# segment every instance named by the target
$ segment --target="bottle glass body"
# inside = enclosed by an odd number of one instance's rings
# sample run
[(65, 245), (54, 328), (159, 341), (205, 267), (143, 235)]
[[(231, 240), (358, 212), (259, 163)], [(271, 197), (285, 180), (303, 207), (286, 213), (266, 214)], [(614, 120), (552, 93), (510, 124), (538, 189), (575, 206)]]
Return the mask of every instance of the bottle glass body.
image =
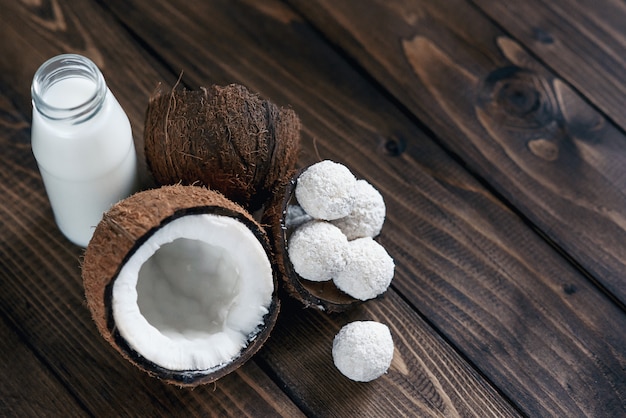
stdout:
[(65, 236), (77, 245), (86, 246), (103, 214), (111, 205), (133, 193), (138, 188), (137, 161), (129, 119), (107, 86), (101, 73), (95, 64), (86, 58), (78, 55), (67, 54), (52, 58), (44, 63), (35, 74), (31, 90), (33, 102), (33, 114), (31, 138), (32, 147), (57, 224)]

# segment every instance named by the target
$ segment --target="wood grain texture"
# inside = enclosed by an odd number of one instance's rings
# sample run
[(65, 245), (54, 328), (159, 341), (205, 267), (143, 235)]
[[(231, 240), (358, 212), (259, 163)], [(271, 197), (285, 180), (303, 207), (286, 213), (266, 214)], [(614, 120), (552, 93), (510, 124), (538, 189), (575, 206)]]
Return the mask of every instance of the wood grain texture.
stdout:
[[(555, 140), (531, 97), (559, 93), (568, 104), (568, 114), (587, 115), (570, 123), (595, 126), (580, 98), (536, 63), (465, 3), (448, 2), (413, 8), (399, 2), (362, 2), (355, 10), (338, 1), (312, 11), (298, 5), (317, 28), (280, 2), (228, 1), (199, 2), (165, 1), (58, 2), (1, 0), (0, 11), (0, 311), (12, 334), (19, 334), (45, 368), (92, 415), (358, 416), (362, 415), (487, 416), (618, 416), (626, 402), (626, 318), (623, 312), (436, 143), (420, 127), (416, 114), (440, 137), (458, 139), (454, 149), (482, 174), (503, 157), (499, 182), (530, 194), (512, 202), (525, 211), (539, 207), (548, 213), (562, 182), (566, 188), (564, 203), (587, 202), (596, 188), (587, 182), (579, 194), (563, 172), (544, 162), (556, 161), (563, 151), (571, 163), (574, 146)], [(28, 85), (36, 67), (47, 57), (66, 50), (88, 54), (104, 67), (105, 76), (130, 116), (135, 132), (140, 134), (147, 98), (157, 81), (172, 85), (183, 70), (182, 83), (191, 86), (240, 82), (280, 104), (293, 106), (304, 121), (305, 146), (300, 162), (304, 165), (324, 157), (341, 161), (381, 190), (388, 205), (388, 219), (380, 239), (397, 262), (393, 289), (384, 297), (349, 314), (330, 316), (287, 303), (274, 333), (255, 361), (213, 385), (190, 391), (168, 387), (130, 367), (97, 334), (84, 304), (79, 274), (81, 251), (64, 240), (57, 231), (29, 147)], [(376, 319), (390, 324), (397, 346), (390, 373), (366, 386), (346, 380), (333, 367), (329, 352), (334, 334), (347, 320)], [(603, 121), (598, 147), (586, 146), (581, 171), (612, 193), (602, 176), (622, 187), (611, 156), (601, 151), (611, 127)], [(340, 46), (373, 65), (369, 75), (389, 75), (385, 89), (353, 67), (330, 43)], [(399, 90), (417, 102), (427, 97), (429, 103), (410, 113), (393, 104)], [(540, 156), (541, 168), (523, 159), (524, 141), (532, 154)], [(606, 214), (620, 219), (608, 197)], [(523, 135), (535, 129), (548, 134), (530, 139)], [(597, 241), (619, 252), (623, 244)], [(548, 185), (544, 169), (559, 177)], [(402, 32), (399, 38), (373, 27)], [(406, 58), (396, 63), (398, 50)]]
[[(303, 311), (302, 306), (293, 302), (287, 303), (272, 336), (273, 342), (265, 346), (259, 354), (260, 360), (280, 378), (293, 399), (300, 399), (299, 405), (308, 416), (337, 417), (417, 416), (421, 417), (462, 416), (488, 417), (521, 416), (518, 412), (492, 391), (478, 374), (450, 347), (393, 291), (389, 291), (383, 299), (369, 302), (347, 313), (330, 315), (311, 309)], [(390, 327), (395, 347), (394, 358), (387, 374), (367, 384), (350, 381), (334, 367), (332, 359), (333, 338), (342, 326), (351, 321), (373, 320), (386, 324)]]
[(463, 1), (436, 2), (395, 0), (388, 2), (371, 0), (356, 8), (350, 1), (326, 1), (314, 6), (309, 2), (289, 1), (348, 54), (412, 113), (428, 125), (442, 143), (456, 154), (560, 247), (575, 259), (603, 286), (613, 293), (623, 307), (626, 302), (626, 289), (623, 273), (626, 269), (626, 225), (623, 210), (626, 205), (626, 177), (622, 168), (626, 158), (625, 135), (565, 83), (541, 65), (518, 44), (503, 33), (475, 8)]
[[(624, 315), (576, 270), (450, 158), (367, 81), (318, 37), (315, 31), (290, 11), (278, 6), (213, 2), (190, 10), (188, 5), (173, 6), (171, 2), (152, 2), (149, 7), (141, 2), (109, 2), (114, 12), (168, 62), (175, 62), (186, 69), (182, 80), (192, 86), (228, 79), (248, 85), (280, 103), (292, 105), (303, 119), (307, 136), (302, 163), (317, 159), (315, 147), (320, 156), (344, 162), (383, 191), (388, 204), (388, 220), (381, 238), (398, 264), (395, 287), (423, 313), (527, 414), (545, 416), (612, 415), (624, 401), (624, 336), (618, 331), (626, 326)], [(321, 383), (312, 387), (307, 383), (293, 389), (316, 414), (324, 401), (316, 397), (326, 391)], [(286, 370), (279, 376), (290, 388), (297, 384), (287, 367), (277, 354), (266, 359), (272, 370)], [(197, 44), (212, 39), (229, 42), (214, 42), (206, 53)], [(270, 341), (264, 353), (282, 353), (273, 350)], [(385, 17), (375, 9), (370, 19)], [(468, 54), (466, 60), (485, 60)], [(462, 93), (463, 85), (453, 85)], [(351, 39), (343, 34), (336, 39)], [(167, 13), (174, 7), (179, 13)], [(175, 29), (185, 26), (184, 33)]]
[(558, 71), (559, 75), (572, 85), (605, 114), (622, 128), (626, 128), (626, 115), (623, 109), (626, 105), (626, 86), (624, 82), (624, 69), (626, 65), (626, 5), (620, 0), (604, 0), (600, 2), (589, 0), (576, 1), (568, 0), (548, 1), (536, 0), (507, 4), (502, 2), (487, 0), (472, 0), (478, 7), (522, 43), (548, 66)]
[[(29, 211), (30, 215), (7, 231), (5, 248), (8, 260), (15, 260), (7, 270), (7, 277), (4, 295), (0, 302), (11, 311), (8, 315), (15, 325), (33, 335), (31, 342), (35, 347), (48, 347), (40, 356), (58, 370), (61, 380), (78, 395), (91, 412), (106, 413), (113, 410), (131, 415), (139, 409), (144, 415), (171, 414), (177, 411), (199, 415), (211, 413), (229, 415), (274, 415), (297, 416), (293, 408), (259, 370), (254, 364), (247, 364), (240, 372), (219, 381), (216, 387), (200, 388), (192, 391), (175, 391), (135, 371), (104, 344), (94, 331), (83, 303), (78, 274), (79, 250), (68, 245), (55, 229), (28, 146), (28, 137), (19, 131), (19, 135), (6, 133), (7, 138), (16, 137), (22, 146), (16, 148), (11, 140), (4, 144), (7, 157), (3, 164), (14, 164), (28, 172), (31, 184), (5, 188), (3, 195), (15, 195), (15, 199), (5, 199), (4, 213)], [(495, 416), (515, 416), (515, 412), (488, 384), (440, 340), (432, 337), (432, 330), (423, 329), (437, 342), (431, 347), (426, 347), (432, 356), (441, 357), (445, 363), (456, 365), (452, 379), (464, 382), (463, 393), (447, 394), (456, 390), (438, 368), (427, 371), (428, 381), (421, 375), (419, 381), (426, 393), (422, 394), (419, 385), (415, 385), (395, 396), (405, 402), (416, 402), (431, 416), (443, 411), (470, 416), (472, 410), (486, 411)], [(16, 294), (25, 297), (38, 307), (35, 315), (29, 316), (27, 310), (13, 304)], [(356, 412), (359, 399), (343, 399), (345, 411), (352, 407)], [(71, 362), (73, 352), (89, 352), (85, 359)], [(291, 369), (291, 373), (281, 377), (297, 380), (300, 371)], [(5, 170), (4, 184), (8, 184), (12, 175), (11, 170)], [(18, 281), (9, 279), (22, 276), (31, 277), (33, 281)], [(36, 286), (43, 274), (47, 277), (45, 286)], [(108, 78), (122, 84), (123, 77), (118, 79), (114, 73)], [(32, 259), (26, 270), (17, 267)], [(445, 400), (433, 405), (432, 396)], [(431, 394), (433, 385), (439, 387), (437, 393)], [(318, 414), (325, 414), (322, 401)], [(324, 334), (327, 340), (333, 336), (326, 330)], [(305, 400), (309, 402), (315, 393), (311, 392)], [(308, 343), (309, 335), (302, 335), (307, 338), (299, 344)], [(326, 357), (326, 368), (333, 367)], [(20, 126), (27, 130), (28, 125), (24, 121)], [(466, 393), (471, 393), (469, 400), (462, 397)], [(122, 380), (125, 385), (111, 385)], [(282, 359), (274, 357), (273, 362), (282, 362)], [(396, 386), (392, 385), (388, 390), (393, 393)], [(373, 400), (384, 400), (378, 394)], [(135, 120), (139, 115), (133, 114), (130, 120)], [(33, 221), (30, 216), (37, 216), (38, 222)], [(34, 287), (30, 296), (26, 289)], [(54, 339), (62, 339), (59, 343), (53, 344)], [(88, 364), (91, 373), (84, 372)], [(405, 304), (404, 312), (411, 312)], [(93, 396), (94, 392), (105, 396)]]
[(0, 323), (0, 352), (2, 356), (0, 363), (0, 371), (3, 377), (0, 381), (0, 415), (5, 417), (22, 416), (55, 417), (59, 416), (70, 417), (79, 417), (88, 416), (86, 412), (68, 392), (66, 387), (58, 382), (43, 362), (42, 364), (30, 349), (2, 319)]

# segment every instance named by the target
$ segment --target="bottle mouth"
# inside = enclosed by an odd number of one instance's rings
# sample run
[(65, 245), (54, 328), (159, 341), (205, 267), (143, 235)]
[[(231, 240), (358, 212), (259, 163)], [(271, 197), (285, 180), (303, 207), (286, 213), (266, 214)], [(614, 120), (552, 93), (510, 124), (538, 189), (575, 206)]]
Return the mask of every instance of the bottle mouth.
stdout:
[[(90, 60), (83, 56), (75, 54), (62, 54), (49, 59), (40, 66), (34, 76), (31, 88), (31, 93), (33, 105), (41, 115), (52, 120), (69, 122), (75, 124), (81, 123), (93, 117), (103, 104), (106, 93), (106, 86), (103, 75), (97, 66)], [(71, 78), (76, 78), (90, 81), (93, 85), (93, 92), (76, 102), (66, 105), (46, 100), (46, 94), (58, 83)]]

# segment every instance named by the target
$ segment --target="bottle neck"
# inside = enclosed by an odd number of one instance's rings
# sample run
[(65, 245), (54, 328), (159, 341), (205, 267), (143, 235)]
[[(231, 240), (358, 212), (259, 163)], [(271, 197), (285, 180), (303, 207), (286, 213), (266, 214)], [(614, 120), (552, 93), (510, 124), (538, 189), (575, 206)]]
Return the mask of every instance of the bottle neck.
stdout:
[(31, 88), (31, 93), (34, 109), (44, 117), (50, 120), (74, 124), (80, 124), (92, 118), (102, 108), (107, 92), (107, 88), (102, 74), (96, 65), (86, 57), (74, 54), (64, 54), (52, 58), (41, 65), (34, 76)]

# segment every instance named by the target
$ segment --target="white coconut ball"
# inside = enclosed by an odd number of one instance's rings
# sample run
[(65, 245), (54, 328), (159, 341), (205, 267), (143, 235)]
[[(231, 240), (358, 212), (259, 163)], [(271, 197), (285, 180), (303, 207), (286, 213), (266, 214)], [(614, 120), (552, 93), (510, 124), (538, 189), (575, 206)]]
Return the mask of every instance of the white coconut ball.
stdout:
[(348, 216), (332, 221), (332, 223), (339, 227), (349, 240), (365, 237), (376, 237), (381, 231), (386, 215), (386, 209), (383, 197), (377, 189), (365, 180), (358, 180), (353, 190), (354, 200), (352, 210)]
[(346, 216), (351, 212), (354, 200), (353, 191), (357, 181), (355, 177), (348, 168), (341, 164), (329, 160), (325, 160), (310, 166), (299, 175), (295, 190), (296, 198), (304, 210), (315, 219), (332, 220), (341, 218)]
[(389, 368), (393, 359), (394, 347), (393, 340), (389, 328), (384, 324), (373, 321), (355, 321), (344, 326), (334, 338), (332, 352), (334, 364), (341, 373), (352, 380), (362, 382), (369, 382), (385, 374)]
[(365, 237), (348, 242), (347, 250), (345, 254), (346, 260), (346, 266), (336, 274), (333, 278), (335, 284), (340, 290), (353, 297), (363, 301), (374, 298), (386, 291), (394, 275), (395, 265), (393, 260), (389, 255), (383, 246), (369, 237)]
[(345, 256), (348, 244), (348, 240), (338, 227), (324, 221), (314, 220), (304, 224), (296, 229), (289, 240), (287, 249), (290, 260), (295, 270), (302, 278), (313, 281), (328, 281), (347, 265)]

